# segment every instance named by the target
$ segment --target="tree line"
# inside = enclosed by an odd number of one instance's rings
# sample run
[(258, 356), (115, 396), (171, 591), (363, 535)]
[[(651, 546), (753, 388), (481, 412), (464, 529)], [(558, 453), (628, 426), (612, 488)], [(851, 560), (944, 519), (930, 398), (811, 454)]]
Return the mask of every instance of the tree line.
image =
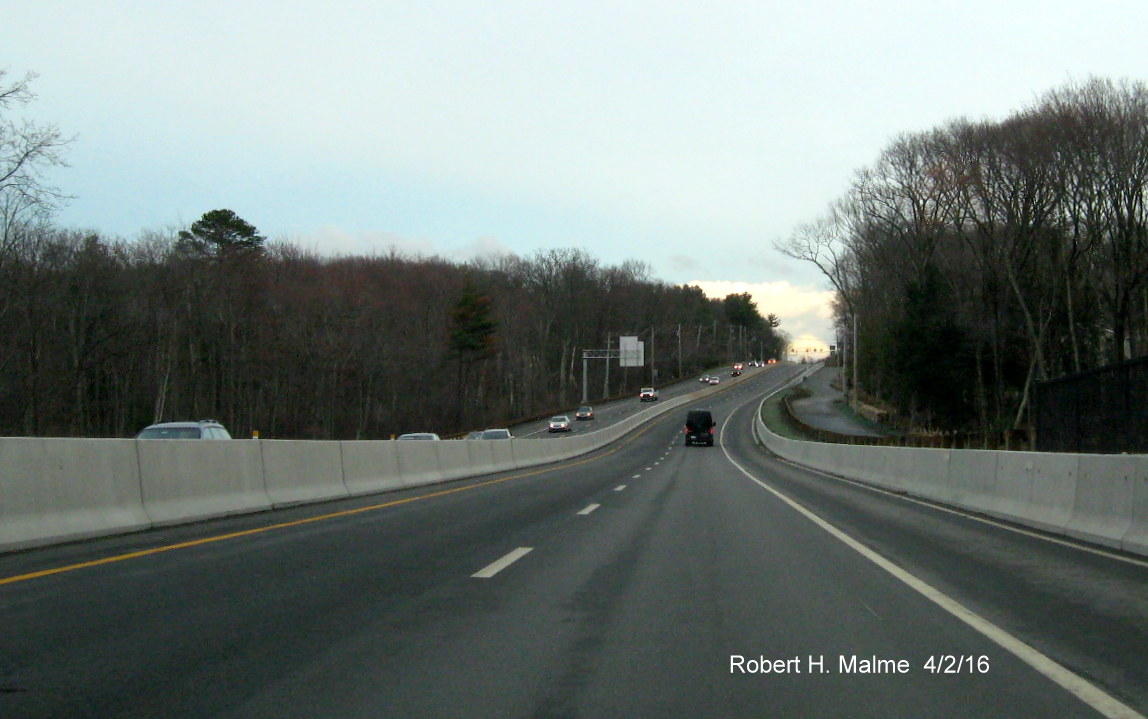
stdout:
[(126, 436), (154, 421), (214, 417), (241, 436), (252, 431), (276, 438), (383, 438), (406, 431), (460, 432), (573, 406), (582, 400), (582, 350), (618, 348), (618, 335), (635, 334), (646, 343), (647, 367), (612, 368), (607, 386), (603, 361), (590, 361), (586, 385), (592, 399), (636, 392), (639, 385), (668, 381), (760, 352), (776, 357), (786, 342), (755, 310), (747, 294), (709, 300), (698, 287), (672, 286), (650, 279), (645, 264), (604, 266), (583, 250), (563, 249), (463, 263), (391, 253), (379, 256), (324, 257), (286, 243), (264, 243), (254, 228), (228, 210), (212, 211), (186, 231), (151, 235), (132, 242), (44, 226), (23, 233), (0, 254), (3, 296), (0, 300), (0, 431), (5, 435)]
[[(0, 69), (0, 336), (0, 435), (128, 437), (147, 424), (161, 420), (217, 418), (240, 436), (256, 431), (266, 438), (382, 438), (408, 431), (460, 432), (570, 407), (581, 401), (583, 386), (591, 399), (637, 392), (639, 385), (666, 382), (736, 359), (778, 357), (786, 343), (774, 315), (762, 318), (748, 293), (709, 300), (698, 287), (672, 286), (651, 278), (648, 265), (635, 261), (607, 267), (581, 249), (553, 249), (529, 257), (503, 256), (462, 263), (390, 252), (378, 255), (326, 257), (285, 242), (268, 242), (256, 227), (226, 208), (209, 211), (187, 228), (143, 232), (132, 241), (53, 225), (53, 216), (66, 196), (43, 179), (73, 141), (54, 126), (13, 119), (11, 111), (33, 100), (31, 74), (12, 82)], [(620, 335), (636, 335), (646, 343), (647, 367), (607, 369), (601, 359), (589, 363), (583, 379), (582, 351), (618, 348)]]
[(857, 170), (846, 193), (821, 217), (799, 227), (778, 249), (819, 266), (837, 292), (836, 316), (850, 362), (856, 349), (859, 389), (892, 405), (909, 426), (989, 432), (1029, 427), (1034, 383), (1148, 354), (1148, 218), (1145, 201), (1148, 184), (1148, 89), (1143, 82), (1095, 78), (1052, 90), (1002, 121), (959, 119), (927, 131), (907, 133), (895, 138), (872, 165)]

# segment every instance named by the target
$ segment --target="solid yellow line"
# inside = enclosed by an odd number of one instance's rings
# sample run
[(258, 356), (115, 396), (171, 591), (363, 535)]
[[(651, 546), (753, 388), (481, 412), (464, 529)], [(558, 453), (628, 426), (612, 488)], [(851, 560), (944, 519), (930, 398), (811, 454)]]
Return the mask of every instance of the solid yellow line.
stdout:
[(563, 463), (561, 467), (551, 467), (430, 493), (370, 506), (330, 513), (309, 518), (158, 547), (104, 558), (0, 579), (0, 585), (9, 584), (162, 553), (232, 539), (378, 510), (493, 485), (521, 478), (538, 475), (591, 462), (611, 455), (643, 434), (654, 426), (655, 422), (638, 431), (609, 450), (599, 455), (569, 463)]

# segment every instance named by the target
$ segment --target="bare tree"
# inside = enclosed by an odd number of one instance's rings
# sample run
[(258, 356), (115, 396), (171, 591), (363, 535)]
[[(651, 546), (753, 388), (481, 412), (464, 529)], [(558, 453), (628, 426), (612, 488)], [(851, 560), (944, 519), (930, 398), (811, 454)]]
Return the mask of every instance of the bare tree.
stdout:
[(775, 244), (775, 249), (792, 258), (809, 262), (819, 269), (829, 281), (837, 293), (838, 303), (848, 314), (844, 318), (852, 350), (852, 358), (846, 360), (852, 368), (851, 402), (855, 408), (858, 402), (859, 299), (861, 277), (856, 263), (857, 255), (851, 244), (851, 227), (855, 228), (857, 213), (845, 198), (831, 206), (827, 214), (810, 223), (800, 226), (787, 242)]
[(44, 180), (43, 172), (46, 168), (64, 164), (62, 153), (72, 140), (63, 136), (57, 126), (10, 118), (9, 113), (14, 107), (25, 105), (35, 98), (29, 86), (36, 76), (32, 72), (19, 80), (7, 82), (7, 70), (0, 69), (0, 253), (7, 251), (16, 239), (18, 229), (32, 222), (44, 219), (63, 198), (62, 193)]

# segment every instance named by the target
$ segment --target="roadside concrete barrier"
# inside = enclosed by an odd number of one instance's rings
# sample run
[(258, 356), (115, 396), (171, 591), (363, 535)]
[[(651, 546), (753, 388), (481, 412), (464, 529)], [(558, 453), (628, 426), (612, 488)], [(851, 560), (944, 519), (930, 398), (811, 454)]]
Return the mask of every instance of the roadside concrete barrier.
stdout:
[(1018, 452), (1004, 452), (998, 457), (993, 505), (987, 511), (993, 515), (1022, 522), (1028, 526), (1055, 533), (1063, 533), (1074, 511), (1076, 496), (1077, 472), (1081, 457), (1073, 454)]
[(1132, 499), (1131, 503), (1133, 522), (1123, 538), (1121, 546), (1123, 550), (1139, 554), (1148, 555), (1148, 471), (1141, 467), (1132, 476)]
[(888, 476), (886, 488), (935, 499), (943, 486), (947, 483), (950, 458), (950, 450), (930, 448), (908, 448), (904, 449), (883, 447), (883, 472)]
[(1148, 556), (1148, 455), (1105, 455), (881, 447), (805, 442), (780, 437), (766, 428), (758, 410), (753, 424), (759, 441), (773, 453), (792, 462), (828, 473), (988, 515), (1045, 531), (1057, 533)]
[(0, 552), (147, 528), (152, 523), (144, 511), (140, 493), (139, 467), (133, 440), (100, 440), (45, 438), (0, 438)]
[[(999, 452), (983, 450), (954, 450), (951, 455), (948, 483), (938, 498), (941, 502), (947, 501), (956, 506), (977, 511), (983, 511), (992, 504), (995, 491)], [(946, 500), (946, 496), (950, 496), (952, 500)]]
[(858, 451), (866, 448), (856, 445), (840, 445), (854, 469), (856, 478), (891, 490), (898, 491), (903, 489), (898, 477), (890, 472), (887, 466), (887, 458), (888, 454), (883, 447), (875, 448), (882, 451), (870, 452)]
[(1096, 456), (1081, 456), (1079, 462), (1080, 466), (1071, 516), (1066, 524), (1066, 535), (1120, 548), (1133, 527), (1136, 478), (1144, 476), (1145, 469), (1143, 461), (1137, 461), (1138, 456), (1124, 455), (1113, 456), (1100, 455)]

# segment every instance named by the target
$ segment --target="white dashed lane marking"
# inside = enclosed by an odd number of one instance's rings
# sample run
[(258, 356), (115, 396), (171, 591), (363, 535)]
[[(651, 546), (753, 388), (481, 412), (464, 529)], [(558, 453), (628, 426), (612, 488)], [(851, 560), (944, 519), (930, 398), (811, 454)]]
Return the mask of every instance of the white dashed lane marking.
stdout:
[(523, 557), (533, 549), (530, 547), (519, 547), (481, 570), (472, 575), (472, 578), (492, 578), (501, 571)]

